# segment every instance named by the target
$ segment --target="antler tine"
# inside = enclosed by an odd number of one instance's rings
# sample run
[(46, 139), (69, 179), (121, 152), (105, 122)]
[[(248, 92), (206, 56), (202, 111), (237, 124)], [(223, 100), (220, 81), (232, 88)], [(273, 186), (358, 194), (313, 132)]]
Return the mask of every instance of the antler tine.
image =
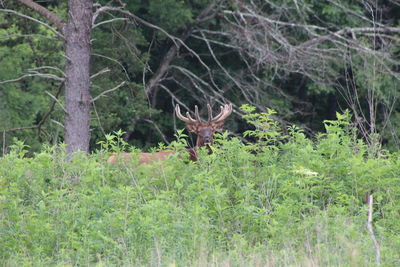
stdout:
[(226, 119), (232, 112), (232, 104), (227, 104), (223, 106), (221, 106), (221, 110), (219, 114), (211, 120), (213, 121), (211, 122), (217, 123), (215, 122), (220, 122)]
[(177, 117), (181, 120), (185, 122), (186, 123), (191, 124), (196, 123), (196, 119), (195, 121), (189, 114), (189, 112), (186, 113), (186, 117), (184, 117), (181, 113), (180, 108), (181, 107), (177, 104), (175, 109)]
[(210, 104), (207, 104), (208, 114), (208, 122), (211, 122), (213, 118), (212, 117), (212, 109)]
[(197, 121), (191, 117), (189, 112), (186, 112), (186, 117), (190, 119), (189, 120), (193, 123), (196, 123)]
[(224, 107), (222, 106), (220, 106), (220, 111), (218, 115), (217, 114), (214, 118), (213, 117), (211, 121), (218, 120), (220, 116), (222, 116), (224, 109)]
[(195, 117), (198, 122), (201, 122), (202, 121), (199, 114), (198, 107), (199, 106), (195, 105)]

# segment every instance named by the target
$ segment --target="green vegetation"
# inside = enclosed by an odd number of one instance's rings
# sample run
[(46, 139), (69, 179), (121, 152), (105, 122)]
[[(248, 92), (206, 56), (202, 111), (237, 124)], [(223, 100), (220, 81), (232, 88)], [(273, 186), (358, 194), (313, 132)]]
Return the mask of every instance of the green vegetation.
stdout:
[[(226, 133), (220, 135), (211, 155), (202, 150), (197, 162), (188, 162), (182, 149), (186, 144), (182, 132), (178, 133), (177, 140), (170, 145), (179, 152), (168, 160), (154, 165), (138, 165), (135, 159), (111, 165), (105, 162), (111, 151), (130, 148), (119, 138), (121, 131), (113, 139), (110, 135), (101, 145), (102, 149), (88, 156), (76, 155), (72, 162), (67, 162), (62, 146), (47, 146), (30, 158), (24, 157), (28, 150), (21, 141), (14, 142), (11, 152), (0, 158), (0, 233), (1, 237), (0, 260), (5, 266), (89, 266), (264, 266), (299, 265), (340, 266), (375, 266), (375, 251), (366, 227), (367, 207), (363, 202), (367, 192), (372, 192), (375, 200), (373, 218), (375, 235), (380, 245), (382, 263), (386, 266), (398, 266), (400, 262), (400, 162), (398, 154), (373, 150), (356, 137), (355, 130), (350, 126), (348, 114), (338, 114), (338, 119), (325, 122), (326, 132), (311, 140), (295, 127), (291, 127), (286, 135), (280, 132), (276, 122), (270, 118), (274, 113), (249, 114), (245, 117), (256, 128), (245, 133), (250, 138), (254, 138), (254, 143), (244, 144), (237, 138), (229, 138)], [(251, 107), (244, 106), (244, 110), (251, 111)]]
[[(184, 110), (191, 110), (198, 104), (201, 113), (209, 103), (217, 110), (220, 104), (232, 103), (236, 112), (225, 128), (235, 133), (245, 132), (248, 126), (241, 121), (238, 107), (246, 102), (264, 111), (268, 108), (278, 111), (282, 123), (299, 125), (310, 137), (323, 130), (322, 120), (333, 120), (337, 111), (351, 110), (361, 135), (370, 147), (379, 142), (392, 151), (399, 151), (400, 107), (399, 96), (400, 6), (397, 1), (311, 0), (284, 1), (280, 0), (231, 0), (227, 1), (195, 0), (110, 1), (94, 0), (96, 16), (92, 32), (91, 81), (90, 91), (93, 102), (90, 115), (91, 151), (95, 151), (105, 134), (121, 128), (125, 133), (123, 137), (129, 144), (142, 149), (153, 147), (159, 142), (171, 142), (176, 128), (181, 128), (184, 124), (175, 125), (173, 115), (175, 103), (180, 103)], [(64, 140), (64, 102), (65, 54), (63, 41), (49, 27), (54, 26), (44, 17), (17, 1), (0, 1), (0, 155), (7, 153), (14, 137), (30, 145), (30, 153), (39, 152), (43, 143), (55, 145)], [(33, 1), (66, 21), (68, 12), (68, 1)], [(172, 58), (171, 52), (181, 40), (184, 44)], [(116, 10), (97, 13), (101, 6)], [(44, 22), (48, 27), (30, 20), (26, 16)], [(147, 88), (154, 78), (158, 86)], [(40, 122), (42, 127), (20, 130), (24, 127), (37, 126)], [(167, 71), (157, 78), (159, 68)], [(126, 12), (133, 14), (136, 18), (126, 16)], [(214, 8), (208, 8), (214, 2)]]

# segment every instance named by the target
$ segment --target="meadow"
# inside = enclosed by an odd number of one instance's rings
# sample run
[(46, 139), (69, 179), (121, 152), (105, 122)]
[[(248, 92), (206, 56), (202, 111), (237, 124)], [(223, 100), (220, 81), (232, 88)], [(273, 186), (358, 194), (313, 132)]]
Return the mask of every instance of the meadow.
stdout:
[[(188, 161), (185, 150), (186, 136), (179, 130), (175, 141), (168, 147), (161, 145), (158, 150), (170, 149), (178, 152), (167, 160), (149, 165), (138, 165), (136, 156), (110, 165), (106, 161), (112, 152), (129, 151), (136, 155), (138, 151), (122, 141), (120, 132), (106, 136), (99, 149), (90, 155), (77, 154), (68, 162), (63, 146), (44, 146), (41, 152), (28, 156), (29, 150), (22, 141), (15, 141), (11, 152), (0, 158), (0, 260), (3, 266), (377, 266), (376, 254), (380, 253), (379, 261), (384, 266), (400, 266), (400, 166), (399, 153), (386, 151), (380, 147), (366, 146), (351, 126), (348, 114), (339, 114), (336, 121), (325, 121), (326, 131), (310, 139), (295, 126), (283, 131), (274, 120), (272, 111), (266, 114), (254, 113), (250, 111), (246, 118), (254, 127), (243, 135), (254, 142), (245, 143), (225, 133), (217, 135), (217, 144), (212, 147), (213, 153), (209, 155), (206, 150), (200, 150), (198, 162)], [(378, 246), (374, 247), (372, 235), (367, 228), (369, 206), (365, 200), (367, 194), (373, 195), (372, 216), (372, 230)]]

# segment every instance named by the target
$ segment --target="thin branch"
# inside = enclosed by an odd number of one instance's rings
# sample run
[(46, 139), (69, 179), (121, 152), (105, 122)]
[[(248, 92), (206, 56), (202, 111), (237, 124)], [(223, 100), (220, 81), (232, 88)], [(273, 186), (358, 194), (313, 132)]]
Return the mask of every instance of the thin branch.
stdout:
[(46, 91), (44, 92), (49, 96), (57, 103), (58, 103), (63, 110), (67, 115), (68, 112), (67, 111), (62, 104), (57, 98), (57, 97), (52, 95), (50, 92)]
[(176, 44), (176, 42), (178, 39), (167, 32), (162, 28), (158, 26), (148, 22), (130, 12), (119, 7), (102, 6), (104, 7), (100, 7), (94, 14), (93, 16), (93, 20), (94, 22), (97, 18), (99, 14), (110, 11), (115, 11), (123, 14), (127, 16), (132, 18), (142, 24), (148, 27), (156, 30), (161, 32), (167, 36), (169, 38)]
[(91, 100), (91, 102), (95, 102), (97, 100), (101, 97), (118, 89), (127, 83), (125, 82), (127, 81), (124, 81), (115, 87), (111, 89), (104, 91), (100, 94)]
[(154, 127), (160, 135), (165, 143), (169, 145), (170, 145), (170, 143), (167, 139), (165, 135), (161, 130), (159, 126), (152, 120), (149, 119), (145, 119), (143, 120), (153, 125)]
[(0, 85), (8, 83), (17, 82), (24, 79), (24, 78), (36, 76), (33, 74), (26, 74), (19, 77), (20, 78), (13, 79), (2, 81), (0, 81)]
[(96, 78), (96, 77), (101, 75), (103, 74), (112, 71), (107, 67), (94, 74), (89, 78), (92, 79)]
[(38, 73), (37, 71), (39, 70), (48, 69), (57, 71), (61, 73), (63, 77), (67, 77), (66, 76), (65, 72), (61, 69), (57, 67), (51, 66), (40, 66), (42, 67), (32, 68), (34, 69), (29, 69), (28, 71), (36, 73)]
[(31, 71), (31, 72), (35, 73), (31, 75), (34, 77), (38, 77), (48, 79), (52, 79), (57, 81), (61, 81), (61, 82), (65, 80), (65, 79), (53, 74), (39, 73), (40, 72)]
[(253, 102), (249, 99), (247, 94), (243, 92), (243, 88), (240, 83), (239, 81), (238, 81), (233, 77), (231, 75), (223, 66), (220, 61), (219, 61), (215, 55), (213, 50), (211, 47), (210, 43), (209, 43), (207, 38), (205, 38), (204, 33), (201, 33), (202, 37), (206, 44), (208, 49), (212, 56), (212, 57), (216, 63), (225, 74), (238, 88), (242, 90), (243, 94), (243, 95), (248, 103), (249, 103)]
[[(59, 86), (58, 88), (55, 96), (51, 95), (50, 93), (46, 91), (47, 94), (54, 100), (51, 105), (49, 109), (44, 115), (37, 125), (30, 126), (18, 127), (2, 131), (4, 135), (14, 131), (32, 129), (38, 129), (39, 133), (41, 130), (41, 128), (44, 123), (49, 116), (54, 110), (55, 104), (58, 103), (59, 103), (57, 98), (58, 98), (61, 92), (63, 85), (64, 87), (64, 82), (62, 82)], [(61, 104), (60, 104), (63, 109), (65, 110), (62, 106)], [(5, 139), (5, 137), (2, 138)]]
[(4, 129), (3, 134), (3, 147), (2, 152), (3, 156), (4, 156), (6, 148), (5, 142), (6, 140), (6, 132)]
[(0, 39), (4, 39), (19, 38), (42, 38), (54, 41), (59, 40), (56, 38), (52, 37), (41, 34), (8, 34), (6, 35), (0, 35)]
[(112, 19), (104, 21), (98, 23), (93, 25), (92, 28), (93, 29), (102, 25), (115, 22), (116, 21), (128, 21), (128, 19), (126, 18), (115, 18), (113, 19)]
[(20, 130), (35, 129), (39, 128), (38, 127), (38, 125), (35, 125), (31, 126), (26, 126), (13, 128), (6, 130), (3, 131), (8, 134), (8, 133)]
[(48, 24), (44, 22), (34, 18), (30, 16), (25, 15), (21, 13), (17, 12), (13, 10), (5, 9), (0, 9), (0, 12), (10, 13), (24, 18), (35, 22), (45, 27), (51, 31), (55, 34), (61, 39), (63, 40), (64, 38), (63, 34), (58, 31), (53, 28), (55, 27), (53, 27)]
[(65, 129), (65, 126), (61, 123), (53, 119), (51, 119), (51, 123), (52, 122), (64, 129)]
[[(216, 3), (214, 1), (204, 9), (199, 15), (196, 19), (194, 23), (188, 26), (180, 38), (180, 42), (171, 47), (165, 55), (160, 63), (158, 68), (152, 77), (149, 81), (145, 88), (145, 94), (147, 95), (151, 94), (154, 89), (159, 83), (161, 79), (167, 72), (171, 63), (176, 56), (179, 50), (186, 40), (186, 39), (190, 37), (196, 27), (201, 23), (205, 21), (204, 18), (211, 19), (217, 14), (214, 12), (210, 15), (209, 15), (211, 11), (215, 8)], [(191, 52), (194, 53), (194, 51)]]
[(187, 110), (191, 110), (183, 103), (185, 102), (183, 102), (176, 97), (177, 96), (173, 94), (166, 86), (162, 85), (159, 86), (166, 91), (171, 97), (171, 99), (173, 99), (182, 106), (186, 108)]
[(373, 196), (374, 195), (370, 194), (368, 196), (368, 213), (367, 228), (370, 235), (371, 240), (372, 240), (376, 256), (376, 264), (379, 265), (380, 265), (380, 246), (376, 239), (373, 229), (372, 223), (373, 221)]
[[(62, 89), (64, 85), (64, 82), (62, 82), (59, 86), (56, 93), (55, 98), (56, 100), (52, 102), (52, 103), (49, 110), (48, 110), (42, 118), (41, 120), (38, 124), (38, 129), (39, 133), (41, 131), (41, 127), (49, 116), (53, 111), (55, 107), (55, 105), (58, 101), (58, 97), (60, 96)], [(64, 107), (62, 106), (61, 106), (62, 108)]]
[(127, 80), (131, 80), (130, 79), (127, 69), (117, 60), (113, 58), (103, 55), (95, 53), (92, 53), (91, 55), (99, 57), (110, 60), (111, 61), (115, 63), (120, 66), (125, 75)]
[(115, 11), (125, 15), (133, 19), (143, 25), (150, 28), (161, 32), (169, 38), (174, 44), (168, 51), (161, 62), (158, 68), (148, 83), (145, 88), (145, 94), (147, 95), (151, 94), (155, 86), (157, 85), (168, 70), (171, 62), (176, 57), (177, 53), (181, 47), (184, 47), (194, 55), (205, 68), (209, 71), (208, 66), (203, 62), (198, 54), (187, 46), (184, 42), (192, 33), (194, 29), (198, 24), (215, 17), (216, 13), (209, 14), (214, 10), (217, 0), (205, 8), (199, 15), (196, 19), (194, 23), (188, 26), (180, 38), (178, 38), (170, 34), (162, 28), (158, 26), (148, 22), (126, 10), (119, 8), (106, 6), (98, 8), (95, 13), (93, 17), (93, 24), (96, 19), (101, 13), (111, 11)]
[(0, 85), (3, 84), (17, 82), (29, 77), (39, 77), (44, 78), (51, 79), (63, 82), (64, 80), (65, 79), (58, 76), (51, 74), (45, 74), (32, 71), (30, 71), (35, 73), (30, 74), (25, 74), (19, 77), (19, 78), (2, 81), (0, 81)]
[(97, 111), (96, 107), (95, 102), (90, 102), (92, 103), (94, 112), (96, 116), (96, 118), (98, 122), (100, 128), (103, 135), (104, 137), (106, 134), (103, 127), (101, 123), (100, 117)]
[(55, 14), (44, 7), (36, 3), (31, 0), (19, 0), (21, 3), (31, 9), (44, 17), (49, 21), (55, 25), (56, 25), (59, 31), (63, 33), (64, 29), (65, 24), (63, 20)]

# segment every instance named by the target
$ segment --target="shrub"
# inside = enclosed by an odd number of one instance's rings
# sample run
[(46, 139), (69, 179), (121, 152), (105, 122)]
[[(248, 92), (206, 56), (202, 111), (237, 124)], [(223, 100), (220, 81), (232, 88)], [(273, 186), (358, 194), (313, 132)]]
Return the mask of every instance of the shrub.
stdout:
[[(120, 141), (121, 131), (115, 136), (108, 136), (101, 149), (88, 157), (78, 154), (68, 163), (63, 147), (46, 147), (32, 158), (25, 158), (27, 147), (17, 140), (11, 152), (0, 159), (0, 230), (2, 241), (0, 248), (0, 259), (8, 265), (104, 265), (218, 265), (225, 263), (242, 266), (259, 264), (286, 265), (352, 265), (373, 266), (375, 254), (366, 226), (366, 207), (363, 203), (366, 192), (374, 194), (374, 228), (381, 247), (382, 262), (388, 265), (399, 265), (400, 237), (400, 166), (397, 154), (383, 153), (371, 156), (363, 142), (357, 138), (349, 123), (349, 116), (338, 114), (338, 121), (325, 121), (326, 133), (320, 135), (313, 141), (307, 138), (301, 130), (291, 126), (284, 135), (270, 112), (266, 113), (251, 113), (245, 117), (256, 127), (245, 135), (256, 139), (255, 143), (245, 143), (224, 133), (217, 136), (217, 143), (210, 156), (205, 148), (199, 151), (199, 160), (193, 163), (185, 158), (185, 135), (178, 131), (177, 140), (168, 148), (177, 151), (169, 160), (151, 165), (138, 165), (136, 158), (110, 165), (105, 162), (110, 152), (125, 149), (136, 151)], [(254, 112), (248, 107), (243, 108), (250, 112)]]

